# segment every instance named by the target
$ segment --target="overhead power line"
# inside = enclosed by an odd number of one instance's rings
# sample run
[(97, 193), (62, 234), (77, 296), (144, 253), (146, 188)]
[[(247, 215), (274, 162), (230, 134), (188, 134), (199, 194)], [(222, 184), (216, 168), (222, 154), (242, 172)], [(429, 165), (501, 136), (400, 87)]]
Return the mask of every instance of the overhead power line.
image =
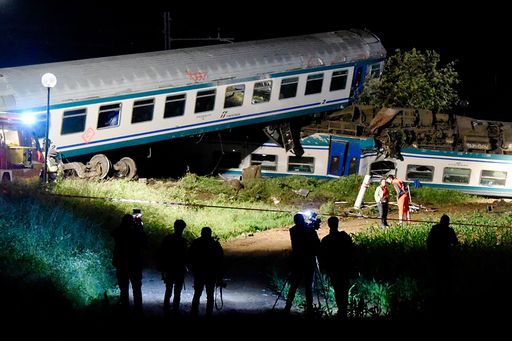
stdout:
[[(106, 201), (143, 204), (153, 205), (178, 206), (204, 208), (231, 209), (236, 210), (253, 211), (268, 212), (294, 214), (299, 211), (293, 210), (286, 210), (262, 208), (243, 207), (219, 205), (181, 202), (166, 201), (148, 200), (130, 199), (106, 197), (100, 197), (77, 195), (56, 194), (46, 193), (48, 195), (55, 197), (69, 198)], [(481, 227), (504, 228), (512, 228), (512, 226), (504, 225), (499, 225), (479, 224), (450, 221), (450, 225), (470, 226)], [(380, 220), (380, 217), (371, 217), (363, 215), (352, 215), (352, 217), (357, 218), (375, 220)], [(411, 223), (423, 223), (434, 224), (438, 223), (437, 221), (417, 220), (410, 220)], [(319, 216), (330, 216), (332, 215), (318, 213)], [(400, 219), (388, 218), (388, 220), (397, 221)]]

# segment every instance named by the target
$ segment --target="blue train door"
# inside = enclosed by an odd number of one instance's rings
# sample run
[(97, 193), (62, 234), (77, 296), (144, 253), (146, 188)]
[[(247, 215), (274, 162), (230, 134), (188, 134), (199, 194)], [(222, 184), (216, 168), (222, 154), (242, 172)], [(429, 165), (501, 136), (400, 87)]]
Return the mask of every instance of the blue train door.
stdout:
[(351, 91), (351, 98), (355, 99), (359, 96), (363, 89), (364, 80), (366, 71), (366, 65), (362, 64), (356, 64), (353, 77)]
[(345, 166), (345, 170), (346, 170), (344, 175), (347, 176), (353, 174), (358, 174), (359, 172), (359, 167), (362, 150), (360, 143), (356, 142), (351, 142), (348, 147), (349, 147), (347, 153), (346, 152)]
[(339, 141), (332, 141), (331, 139), (329, 155), (328, 172), (329, 175), (342, 176), (344, 172), (345, 155), (347, 148), (347, 142)]
[(331, 140), (330, 147), (328, 169), (328, 174), (338, 176), (347, 176), (353, 174), (358, 174), (361, 154), (361, 147), (359, 143), (336, 140)]

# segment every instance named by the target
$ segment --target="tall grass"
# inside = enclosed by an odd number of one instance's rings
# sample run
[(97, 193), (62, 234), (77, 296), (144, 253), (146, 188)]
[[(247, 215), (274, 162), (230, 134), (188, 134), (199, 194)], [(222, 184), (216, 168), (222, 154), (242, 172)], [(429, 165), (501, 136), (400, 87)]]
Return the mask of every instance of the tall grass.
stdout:
[[(432, 266), (426, 248), (426, 238), (433, 224), (422, 223), (407, 225), (396, 225), (385, 230), (374, 227), (351, 236), (356, 244), (356, 263), (359, 275), (352, 279), (352, 284), (349, 294), (349, 316), (353, 318), (385, 318), (402, 319), (433, 318), (438, 311), (433, 310), (434, 298)], [(453, 215), (451, 218), (460, 244), (453, 249), (454, 262), (451, 304), (455, 316), (469, 318), (477, 316), (481, 318), (498, 317), (512, 302), (512, 293), (509, 289), (512, 285), (512, 227), (510, 213), (492, 214), (475, 212), (467, 215)], [(326, 287), (321, 290), (317, 288), (317, 294), (322, 296), (326, 295), (332, 307), (335, 303), (332, 288)], [(297, 306), (304, 307), (304, 298), (301, 296)], [(274, 278), (275, 283), (281, 283)]]
[(476, 196), (471, 195), (461, 192), (453, 190), (442, 189), (438, 189), (427, 187), (420, 187), (422, 188), (415, 189), (411, 188), (411, 196), (412, 200), (416, 203), (421, 203), (425, 205), (436, 205), (446, 203), (448, 198), (449, 204), (454, 204), (477, 200)]
[[(260, 231), (279, 226), (289, 225), (291, 221), (291, 215), (285, 211), (284, 213), (247, 210), (242, 208), (260, 209), (277, 208), (261, 202), (246, 202), (237, 199), (232, 188), (216, 180), (209, 178), (201, 178), (191, 175), (177, 182), (158, 182), (148, 185), (142, 183), (121, 181), (106, 181), (99, 184), (82, 180), (67, 180), (59, 183), (54, 190), (56, 194), (89, 196), (137, 200), (143, 200), (143, 203), (132, 203), (98, 200), (91, 201), (80, 199), (66, 200), (82, 207), (88, 203), (91, 210), (99, 210), (108, 215), (112, 213), (107, 219), (115, 224), (122, 213), (129, 213), (133, 207), (141, 207), (146, 228), (152, 239), (159, 239), (172, 228), (173, 222), (177, 219), (184, 219), (188, 225), (184, 235), (190, 239), (199, 236), (202, 227), (209, 226), (213, 229), (215, 236), (223, 240), (246, 233)], [(286, 211), (286, 208), (278, 207)]]
[[(453, 289), (455, 294), (453, 298), (456, 312), (465, 316), (468, 312), (467, 308), (473, 306), (473, 314), (484, 316), (497, 315), (500, 308), (499, 301), (510, 303), (512, 295), (508, 288), (512, 285), (512, 269), (510, 265), (512, 250), (512, 227), (510, 215), (484, 214), (476, 212), (468, 215), (456, 215), (451, 216), (460, 244), (454, 248)], [(432, 297), (432, 270), (426, 248), (426, 239), (432, 224), (398, 225), (386, 230), (376, 228), (354, 235), (353, 238), (359, 251), (358, 257), (359, 271), (372, 281), (374, 280), (388, 288), (388, 299), (379, 310), (388, 311), (391, 316), (406, 317), (424, 315), (427, 309), (426, 305)], [(372, 289), (365, 295), (374, 296), (381, 296), (383, 290)], [(468, 226), (456, 223), (473, 224)]]
[[(145, 222), (152, 234), (159, 238), (168, 231), (175, 219), (184, 219), (188, 225), (186, 233), (189, 238), (197, 236), (203, 226), (210, 226), (218, 238), (225, 240), (244, 233), (250, 233), (291, 224), (293, 213), (309, 208), (327, 215), (341, 215), (341, 211), (333, 202), (338, 201), (354, 202), (363, 178), (354, 175), (342, 178), (329, 180), (317, 180), (299, 176), (279, 178), (255, 179), (245, 182), (241, 188), (220, 179), (211, 177), (199, 177), (191, 173), (177, 181), (154, 181), (147, 184), (130, 181), (106, 181), (98, 183), (85, 180), (69, 180), (59, 181), (53, 190), (54, 194), (63, 194), (150, 201), (150, 203), (132, 203), (99, 200), (84, 206), (84, 200), (76, 201), (81, 210), (90, 210), (92, 215), (100, 208), (106, 222), (110, 225), (117, 223), (118, 215), (124, 212), (130, 212), (133, 207), (139, 206), (143, 209)], [(443, 192), (436, 200), (445, 202), (446, 190), (417, 189), (418, 194), (425, 190), (430, 193)], [(229, 207), (278, 210), (285, 211), (282, 213), (230, 209)], [(373, 201), (374, 184), (365, 193), (365, 200), (369, 202)], [(172, 205), (174, 203), (197, 205), (205, 205), (204, 207), (196, 206)], [(298, 190), (306, 190), (307, 195), (300, 195)], [(206, 206), (227, 206), (225, 208), (210, 208)], [(469, 196), (460, 196), (460, 200), (468, 200)]]
[[(304, 203), (325, 203), (331, 201), (347, 201), (351, 202), (355, 201), (360, 187), (362, 183), (362, 177), (354, 175), (336, 179), (324, 180), (320, 180), (299, 176), (294, 176), (279, 178), (257, 179), (252, 180), (246, 184), (245, 188), (240, 197), (243, 200), (251, 201), (258, 200), (270, 203), (277, 198), (281, 203), (304, 205)], [(307, 197), (302, 197), (296, 194), (299, 189), (304, 189), (309, 192)], [(365, 200), (372, 201), (373, 191), (368, 190), (365, 195)]]
[(25, 281), (46, 282), (50, 284), (74, 305), (83, 306), (96, 299), (114, 287), (115, 283), (111, 269), (108, 238), (100, 227), (93, 221), (83, 217), (78, 217), (69, 209), (61, 205), (39, 201), (33, 198), (25, 197), (18, 197), (9, 199), (0, 198), (3, 213), (0, 217), (0, 254), (3, 276), (12, 279), (21, 278)]

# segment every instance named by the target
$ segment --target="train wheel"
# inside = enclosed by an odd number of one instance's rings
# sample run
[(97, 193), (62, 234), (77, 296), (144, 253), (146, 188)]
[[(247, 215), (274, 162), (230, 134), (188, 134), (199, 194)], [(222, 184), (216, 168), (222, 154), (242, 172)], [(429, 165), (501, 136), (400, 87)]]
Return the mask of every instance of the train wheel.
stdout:
[(111, 163), (107, 157), (102, 154), (98, 154), (93, 156), (89, 162), (89, 166), (90, 170), (94, 175), (93, 178), (100, 180), (106, 178), (109, 172), (111, 167)]
[(124, 157), (118, 161), (113, 167), (115, 171), (116, 171), (114, 175), (117, 177), (122, 178), (129, 180), (134, 179), (137, 174), (137, 169), (136, 164), (134, 160), (128, 157)]
[(86, 167), (83, 163), (79, 162), (71, 162), (69, 163), (61, 163), (59, 166), (59, 172), (63, 173), (63, 174), (65, 178), (72, 177), (76, 177), (82, 178), (82, 179), (86, 177)]

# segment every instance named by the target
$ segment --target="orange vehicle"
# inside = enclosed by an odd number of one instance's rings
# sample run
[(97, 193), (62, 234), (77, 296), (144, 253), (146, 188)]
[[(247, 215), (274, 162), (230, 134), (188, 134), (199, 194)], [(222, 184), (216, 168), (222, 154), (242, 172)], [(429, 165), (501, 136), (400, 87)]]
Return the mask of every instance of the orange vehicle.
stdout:
[(18, 117), (13, 117), (4, 114), (0, 114), (0, 178), (2, 182), (10, 181), (19, 182), (27, 182), (38, 181), (44, 164), (43, 162), (44, 158), (38, 141), (35, 136), (35, 133), (31, 131), (31, 127), (27, 125)]

